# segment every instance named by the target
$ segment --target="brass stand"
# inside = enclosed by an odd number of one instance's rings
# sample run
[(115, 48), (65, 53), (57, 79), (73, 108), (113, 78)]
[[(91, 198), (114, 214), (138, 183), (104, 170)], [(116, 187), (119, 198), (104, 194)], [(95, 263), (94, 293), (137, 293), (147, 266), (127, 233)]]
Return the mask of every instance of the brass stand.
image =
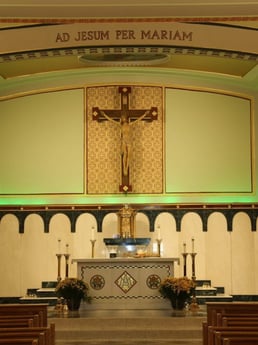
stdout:
[(162, 239), (156, 239), (158, 250), (158, 255), (160, 258), (161, 254), (161, 247)]
[(186, 253), (182, 253), (183, 257), (183, 276), (186, 277), (187, 275), (187, 259), (188, 253), (184, 252)]
[(195, 255), (196, 257), (197, 253), (190, 253), (190, 254), (192, 258), (192, 278), (195, 282), (196, 279), (195, 270)]
[[(195, 292), (195, 287), (194, 289), (193, 296), (191, 302), (189, 306), (189, 310), (192, 311), (197, 311), (199, 309), (199, 305), (198, 305)], [(195, 283), (196, 280), (195, 267), (195, 258), (197, 254), (197, 253), (192, 252), (194, 253), (190, 253), (192, 260), (192, 279)]]
[(61, 260), (62, 254), (56, 254), (57, 258), (58, 267), (57, 272), (57, 280), (58, 282), (61, 281)]
[(68, 261), (69, 261), (70, 254), (64, 254), (65, 260), (65, 277), (67, 278), (69, 275), (69, 265)]
[(89, 240), (91, 241), (91, 257), (94, 258), (94, 252), (95, 244), (96, 240), (94, 239)]

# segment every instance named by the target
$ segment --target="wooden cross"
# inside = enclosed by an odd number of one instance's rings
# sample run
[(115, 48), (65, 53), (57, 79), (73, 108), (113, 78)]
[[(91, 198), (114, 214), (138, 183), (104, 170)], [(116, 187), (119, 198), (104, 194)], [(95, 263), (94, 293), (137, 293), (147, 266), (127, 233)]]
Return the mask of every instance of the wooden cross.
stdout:
[(139, 110), (133, 109), (129, 109), (129, 95), (131, 92), (131, 87), (122, 86), (117, 89), (121, 96), (121, 109), (108, 109), (102, 110), (97, 107), (92, 107), (92, 113), (93, 119), (99, 122), (106, 121), (110, 121), (114, 123), (120, 127), (121, 135), (121, 159), (122, 182), (119, 187), (119, 191), (127, 193), (127, 192), (132, 191), (132, 187), (129, 181), (129, 173), (131, 150), (131, 142), (130, 127), (135, 123), (142, 120), (150, 122), (157, 120), (158, 116), (157, 107), (152, 107), (149, 109), (143, 109)]

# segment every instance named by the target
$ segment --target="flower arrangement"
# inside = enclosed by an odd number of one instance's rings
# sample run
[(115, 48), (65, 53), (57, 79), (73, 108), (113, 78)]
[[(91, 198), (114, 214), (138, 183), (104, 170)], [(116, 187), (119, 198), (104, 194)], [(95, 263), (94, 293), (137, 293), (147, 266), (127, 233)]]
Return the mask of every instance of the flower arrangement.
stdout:
[(178, 297), (183, 296), (181, 297), (186, 296), (185, 297), (189, 296), (193, 293), (195, 286), (195, 282), (192, 280), (186, 277), (175, 278), (173, 277), (166, 277), (160, 285), (159, 292), (166, 298), (172, 298), (178, 296)]
[(66, 279), (60, 281), (57, 285), (56, 288), (56, 292), (58, 297), (62, 297), (67, 300), (74, 298), (82, 299), (83, 300), (89, 303), (91, 302), (91, 298), (88, 294), (89, 288), (88, 284), (83, 281), (83, 280), (76, 278), (64, 278)]

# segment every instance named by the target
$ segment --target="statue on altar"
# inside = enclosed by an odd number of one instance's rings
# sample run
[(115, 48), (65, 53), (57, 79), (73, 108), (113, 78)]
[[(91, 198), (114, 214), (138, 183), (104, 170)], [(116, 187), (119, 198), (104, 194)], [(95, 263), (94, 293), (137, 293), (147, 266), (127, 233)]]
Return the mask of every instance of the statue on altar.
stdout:
[(123, 238), (135, 238), (135, 221), (136, 211), (134, 210), (126, 204), (123, 208), (121, 208), (117, 214), (118, 216), (118, 232), (120, 237)]

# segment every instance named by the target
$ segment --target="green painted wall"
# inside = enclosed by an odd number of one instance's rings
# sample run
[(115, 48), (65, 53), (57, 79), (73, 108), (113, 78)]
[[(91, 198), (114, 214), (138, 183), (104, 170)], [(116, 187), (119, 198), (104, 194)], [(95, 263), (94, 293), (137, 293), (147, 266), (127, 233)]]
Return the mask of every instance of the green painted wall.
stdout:
[(175, 89), (166, 89), (166, 96), (166, 193), (173, 193), (246, 193), (252, 192), (252, 181), (251, 110), (251, 100), (243, 98), (210, 92)]
[(256, 202), (254, 166), (252, 160), (254, 153), (252, 130), (253, 132), (252, 101), (248, 97), (230, 94), (193, 89), (170, 87), (164, 88), (164, 114), (165, 118), (164, 131), (164, 193), (159, 195), (136, 195), (132, 194), (102, 195), (85, 195), (87, 179), (85, 136), (85, 104), (83, 87), (73, 89), (38, 93), (0, 101), (0, 152), (1, 158), (0, 181), (0, 205), (58, 204), (147, 203), (215, 203)]
[(0, 102), (0, 154), (1, 158), (0, 181), (0, 194), (25, 194), (84, 193), (84, 112), (83, 89), (76, 90), (44, 93), (16, 98)]

